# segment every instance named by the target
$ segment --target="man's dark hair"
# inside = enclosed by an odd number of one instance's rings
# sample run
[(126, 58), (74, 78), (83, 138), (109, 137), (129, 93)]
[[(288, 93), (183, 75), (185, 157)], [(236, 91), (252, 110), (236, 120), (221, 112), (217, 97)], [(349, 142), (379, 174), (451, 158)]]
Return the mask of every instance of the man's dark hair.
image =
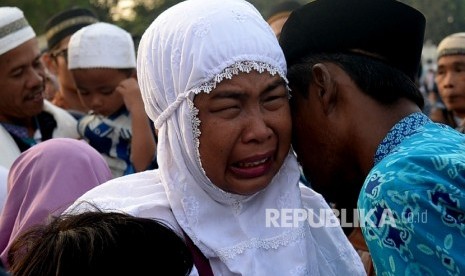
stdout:
[(308, 88), (312, 80), (312, 76), (311, 72), (313, 65), (323, 62), (331, 62), (342, 68), (362, 91), (374, 99), (383, 104), (389, 105), (394, 103), (401, 98), (406, 98), (414, 102), (422, 109), (424, 105), (424, 99), (416, 84), (405, 74), (401, 71), (377, 59), (363, 55), (348, 53), (336, 53), (332, 54), (318, 54), (306, 57), (289, 68), (287, 76), (290, 84), (290, 87), (294, 93), (301, 93), (306, 99), (308, 91)]

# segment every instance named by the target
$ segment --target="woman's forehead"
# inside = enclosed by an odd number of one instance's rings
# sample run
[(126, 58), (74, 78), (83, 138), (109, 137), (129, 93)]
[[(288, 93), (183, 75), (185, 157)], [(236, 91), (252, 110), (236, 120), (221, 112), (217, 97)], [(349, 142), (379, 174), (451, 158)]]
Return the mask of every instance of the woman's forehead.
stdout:
[(215, 86), (210, 92), (204, 91), (200, 94), (209, 94), (209, 98), (215, 99), (228, 98), (237, 98), (249, 94), (256, 92), (260, 93), (269, 89), (269, 87), (274, 87), (286, 84), (285, 80), (278, 74), (272, 74), (268, 71), (260, 72), (254, 70), (250, 72), (240, 72), (239, 74), (235, 75), (230, 78), (224, 79), (220, 82), (218, 82)]

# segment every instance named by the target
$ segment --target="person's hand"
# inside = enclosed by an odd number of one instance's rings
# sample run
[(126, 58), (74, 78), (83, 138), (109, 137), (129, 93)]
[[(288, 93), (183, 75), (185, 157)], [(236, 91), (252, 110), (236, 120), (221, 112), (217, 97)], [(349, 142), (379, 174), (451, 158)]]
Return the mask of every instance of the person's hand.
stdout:
[(144, 110), (144, 106), (139, 86), (136, 79), (131, 77), (122, 81), (118, 85), (115, 90), (122, 95), (127, 109), (131, 113), (136, 110)]

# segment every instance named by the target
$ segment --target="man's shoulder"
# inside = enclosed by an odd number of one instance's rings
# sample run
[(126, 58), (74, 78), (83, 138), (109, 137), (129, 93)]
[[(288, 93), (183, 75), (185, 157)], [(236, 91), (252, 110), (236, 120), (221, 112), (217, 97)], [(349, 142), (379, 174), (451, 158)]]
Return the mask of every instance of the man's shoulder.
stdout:
[(456, 166), (465, 166), (465, 135), (464, 135), (449, 127), (441, 124), (429, 123), (412, 135), (404, 139), (397, 145), (395, 149), (374, 165), (366, 179), (365, 183), (370, 181), (381, 180), (384, 182), (397, 182), (414, 178), (417, 183), (423, 178), (429, 178), (433, 175), (440, 173), (445, 173), (448, 168)]
[(22, 153), (12, 137), (6, 129), (0, 124), (0, 153), (1, 151), (0, 158), (0, 166), (2, 166), (6, 168), (10, 168), (15, 159)]
[(59, 137), (76, 138), (80, 137), (77, 131), (77, 121), (70, 113), (63, 109), (53, 104), (46, 100), (44, 100), (44, 111), (52, 116), (56, 122), (56, 128), (53, 133), (53, 137), (55, 138)]
[(63, 120), (75, 122), (77, 121), (69, 112), (62, 108), (55, 105), (47, 100), (44, 100), (44, 104), (43, 111), (50, 114), (54, 117), (58, 117), (59, 119), (63, 119)]

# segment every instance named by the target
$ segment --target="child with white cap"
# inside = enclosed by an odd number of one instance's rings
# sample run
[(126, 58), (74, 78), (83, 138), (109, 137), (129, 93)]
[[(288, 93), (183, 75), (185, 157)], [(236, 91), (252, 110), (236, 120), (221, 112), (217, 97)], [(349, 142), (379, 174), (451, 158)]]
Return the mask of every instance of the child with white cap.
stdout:
[(83, 28), (71, 36), (68, 48), (68, 66), (75, 80), (79, 96), (86, 107), (91, 110), (88, 114), (80, 119), (78, 123), (78, 131), (89, 143), (101, 153), (107, 161), (115, 177), (156, 167), (155, 156), (156, 143), (150, 122), (145, 112), (136, 76), (136, 64), (134, 44), (130, 34), (118, 26), (107, 23), (96, 23)]

